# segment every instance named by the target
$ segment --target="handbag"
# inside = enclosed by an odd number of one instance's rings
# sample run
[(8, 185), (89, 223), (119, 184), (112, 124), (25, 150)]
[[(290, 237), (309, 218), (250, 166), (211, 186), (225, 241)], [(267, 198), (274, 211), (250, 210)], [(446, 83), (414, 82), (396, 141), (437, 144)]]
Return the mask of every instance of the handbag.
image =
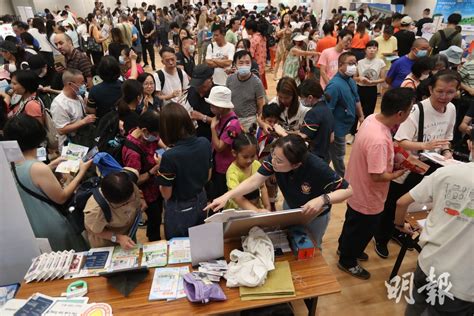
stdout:
[[(91, 148), (94, 144), (96, 129), (94, 124), (88, 124), (83, 126), (77, 130), (73, 133), (69, 134), (68, 137), (69, 142), (87, 147)], [(84, 118), (86, 115), (82, 101), (81, 102), (81, 107), (83, 115)]]
[[(89, 35), (85, 44), (85, 49), (86, 47), (87, 52), (102, 52), (102, 44), (98, 43), (97, 42), (93, 36), (91, 31), (90, 33), (89, 31)], [(91, 29), (92, 31), (92, 28)]]

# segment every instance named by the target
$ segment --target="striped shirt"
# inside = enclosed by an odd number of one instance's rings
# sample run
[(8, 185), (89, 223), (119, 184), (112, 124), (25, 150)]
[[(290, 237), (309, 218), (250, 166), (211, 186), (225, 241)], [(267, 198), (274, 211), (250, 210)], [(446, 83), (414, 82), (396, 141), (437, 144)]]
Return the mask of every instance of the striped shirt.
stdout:
[(77, 49), (74, 49), (70, 57), (66, 57), (66, 68), (73, 68), (78, 70), (81, 71), (85, 79), (89, 78), (87, 77), (92, 77), (92, 71), (91, 73), (92, 64), (90, 60), (85, 53), (82, 52)]
[(461, 74), (462, 82), (472, 88), (474, 88), (474, 59), (467, 62), (463, 65), (459, 71), (460, 76)]

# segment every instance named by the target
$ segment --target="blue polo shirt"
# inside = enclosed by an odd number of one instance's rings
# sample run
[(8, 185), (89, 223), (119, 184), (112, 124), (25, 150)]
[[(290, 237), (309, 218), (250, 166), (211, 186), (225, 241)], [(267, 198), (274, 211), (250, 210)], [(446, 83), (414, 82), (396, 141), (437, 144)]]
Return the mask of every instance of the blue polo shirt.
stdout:
[[(290, 208), (299, 208), (311, 200), (324, 194), (332, 192), (339, 189), (343, 189), (347, 188), (349, 184), (332, 169), (329, 166), (324, 160), (313, 154), (309, 153), (305, 161), (298, 168), (288, 172), (275, 172), (271, 160), (271, 155), (266, 157), (258, 171), (262, 175), (268, 177), (275, 174), (278, 186), (282, 192), (285, 199)], [(330, 207), (328, 210), (323, 212), (319, 216), (323, 215), (330, 211)]]
[(334, 119), (334, 131), (336, 137), (344, 137), (350, 130), (355, 121), (356, 115), (356, 104), (360, 99), (357, 91), (357, 86), (354, 80), (350, 77), (345, 76), (338, 72), (329, 82), (324, 93), (330, 96), (329, 100), (326, 101), (329, 108), (332, 112)]
[(406, 77), (411, 71), (414, 61), (414, 60), (409, 59), (406, 54), (405, 56), (401, 57), (392, 63), (392, 64), (388, 73), (387, 72), (387, 77), (392, 78), (391, 88), (399, 88)]

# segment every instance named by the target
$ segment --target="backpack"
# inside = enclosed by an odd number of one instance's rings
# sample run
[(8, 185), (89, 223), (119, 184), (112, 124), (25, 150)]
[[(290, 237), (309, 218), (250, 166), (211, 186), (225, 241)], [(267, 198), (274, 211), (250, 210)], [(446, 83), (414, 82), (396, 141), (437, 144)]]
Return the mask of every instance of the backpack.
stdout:
[[(161, 91), (163, 90), (165, 82), (165, 76), (163, 70), (158, 70), (157, 73), (158, 79), (159, 77), (161, 87)], [(179, 79), (181, 84), (182, 90), (184, 90), (184, 81), (183, 72), (181, 69), (177, 68), (177, 71)]]
[(146, 158), (147, 156), (143, 150), (132, 142), (128, 140), (124, 136), (120, 134), (119, 127), (119, 117), (117, 111), (111, 111), (102, 118), (97, 129), (97, 135), (95, 139), (95, 144), (98, 148), (99, 152), (105, 152), (109, 154), (122, 166), (124, 166), (122, 155), (122, 150), (124, 146), (138, 153), (140, 156), (142, 168), (142, 172), (148, 171), (151, 167)]
[(451, 41), (460, 33), (457, 31), (453, 32), (449, 37), (446, 37), (444, 30), (440, 30), (439, 32), (441, 37), (441, 40), (439, 44), (433, 48), (432, 56), (433, 55), (435, 55), (442, 51), (447, 50), (451, 45), (452, 47)]
[(58, 150), (59, 146), (58, 139), (58, 132), (55, 126), (50, 109), (45, 106), (41, 98), (34, 96), (33, 98), (29, 98), (23, 101), (17, 113), (19, 114), (25, 111), (27, 103), (32, 100), (37, 101), (40, 105), (43, 113), (44, 127), (47, 133), (46, 134), (47, 148), (54, 151)]

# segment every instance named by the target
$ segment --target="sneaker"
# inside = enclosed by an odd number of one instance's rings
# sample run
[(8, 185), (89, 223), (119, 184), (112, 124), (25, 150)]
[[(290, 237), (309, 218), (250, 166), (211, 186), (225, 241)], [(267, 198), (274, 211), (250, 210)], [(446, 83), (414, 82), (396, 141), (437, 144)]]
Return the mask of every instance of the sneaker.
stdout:
[(346, 144), (348, 145), (352, 145), (354, 141), (355, 137), (354, 135), (349, 134), (346, 138)]
[(359, 265), (349, 268), (344, 267), (342, 264), (338, 263), (337, 265), (339, 269), (357, 278), (361, 279), (366, 280), (370, 278), (370, 273)]
[[(364, 251), (357, 259), (359, 261), (368, 261), (369, 258), (368, 253), (367, 255)], [(340, 256), (340, 252), (341, 251), (337, 250), (337, 255)]]
[(384, 259), (388, 258), (389, 254), (389, 252), (386, 244), (379, 243), (374, 240), (375, 251), (379, 257), (383, 258)]
[(392, 235), (391, 239), (401, 246), (405, 245), (409, 246), (407, 248), (407, 250), (412, 251), (414, 250), (413, 244), (413, 240), (408, 236), (404, 233), (397, 233), (393, 235)]

